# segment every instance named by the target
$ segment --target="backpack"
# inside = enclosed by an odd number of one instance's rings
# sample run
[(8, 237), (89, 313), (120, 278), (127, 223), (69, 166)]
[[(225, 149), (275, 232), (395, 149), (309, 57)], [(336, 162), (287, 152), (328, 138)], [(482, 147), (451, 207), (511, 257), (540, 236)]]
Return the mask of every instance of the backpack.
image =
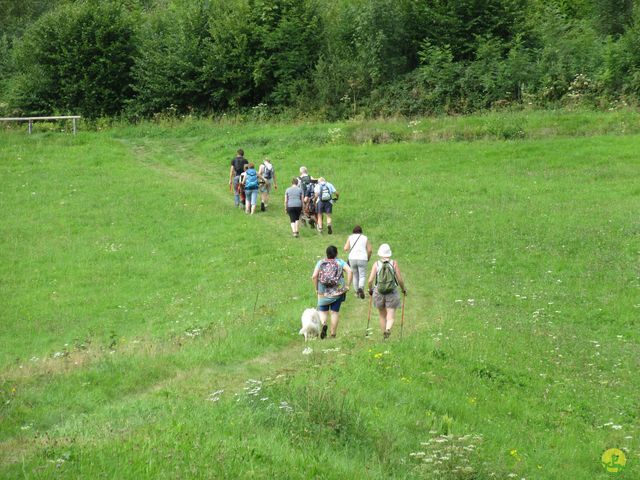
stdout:
[(321, 262), (319, 268), (319, 272), (318, 279), (324, 286), (329, 287), (333, 287), (337, 286), (342, 275), (342, 269), (338, 263), (335, 259), (326, 259)]
[(300, 187), (304, 190), (303, 191), (307, 189), (307, 188), (311, 183), (311, 179), (309, 175), (304, 175), (298, 177)]
[(331, 193), (328, 186), (326, 184), (320, 186), (320, 194), (319, 196), (321, 201), (326, 202), (331, 200)]
[(263, 177), (268, 180), (272, 178), (273, 174), (273, 166), (271, 165), (267, 165), (265, 162), (263, 172)]
[(236, 157), (232, 162), (233, 167), (235, 172), (235, 175), (238, 176), (242, 174), (244, 170), (243, 169), (244, 165), (249, 162), (243, 157)]
[(254, 190), (258, 188), (258, 178), (257, 173), (254, 169), (250, 169), (246, 171), (245, 178), (245, 190)]
[(309, 197), (313, 197), (314, 195), (314, 186), (312, 183), (308, 183), (305, 188), (304, 193), (305, 196)]
[(398, 284), (396, 278), (394, 269), (392, 265), (389, 261), (385, 261), (378, 264), (379, 268), (376, 277), (376, 281), (377, 289), (380, 294), (388, 294), (393, 292)]

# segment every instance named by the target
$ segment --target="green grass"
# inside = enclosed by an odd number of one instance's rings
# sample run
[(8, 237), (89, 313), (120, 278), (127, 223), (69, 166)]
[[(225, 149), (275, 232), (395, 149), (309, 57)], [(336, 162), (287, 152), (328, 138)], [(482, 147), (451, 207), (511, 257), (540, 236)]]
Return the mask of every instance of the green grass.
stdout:
[[(0, 132), (0, 478), (315, 478), (586, 479), (609, 478), (599, 461), (606, 448), (621, 448), (627, 454), (627, 467), (617, 478), (636, 478), (640, 473), (638, 371), (640, 364), (640, 200), (638, 147), (640, 116), (629, 111), (606, 114), (537, 112), (464, 118), (329, 124), (248, 124), (201, 121), (124, 126), (72, 136), (57, 132)], [(368, 302), (350, 298), (344, 305), (337, 340), (310, 341), (310, 356), (298, 332), (301, 311), (314, 303), (310, 277), (314, 262), (331, 242), (340, 248), (355, 223), (361, 224), (375, 246), (388, 241), (403, 269), (408, 289), (402, 340), (398, 322), (390, 341), (382, 343), (373, 314), (374, 336), (365, 339)], [(301, 164), (326, 177), (340, 190), (332, 238), (306, 230), (294, 241), (281, 206), (282, 191)], [(230, 158), (239, 146), (251, 161), (269, 155), (276, 165), (280, 186), (268, 212), (251, 218), (234, 209), (227, 182)]]

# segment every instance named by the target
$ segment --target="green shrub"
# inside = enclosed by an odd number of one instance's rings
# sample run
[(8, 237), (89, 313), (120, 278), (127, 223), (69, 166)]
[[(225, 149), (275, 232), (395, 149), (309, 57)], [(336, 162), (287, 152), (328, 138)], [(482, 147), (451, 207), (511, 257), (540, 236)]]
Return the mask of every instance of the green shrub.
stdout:
[(194, 110), (205, 111), (210, 108), (210, 92), (213, 86), (207, 80), (203, 72), (205, 55), (210, 46), (211, 41), (208, 29), (208, 10), (201, 4), (186, 4), (181, 6), (171, 5), (163, 9), (158, 9), (148, 14), (138, 33), (139, 46), (132, 72), (134, 96), (128, 103), (129, 114), (148, 116), (154, 114), (189, 113)]
[(65, 4), (46, 14), (30, 26), (17, 46), (16, 67), (19, 73), (13, 78), (10, 100), (16, 109), (26, 114), (43, 114), (56, 112), (77, 113), (90, 117), (116, 114), (121, 111), (125, 101), (131, 94), (131, 70), (134, 52), (134, 17), (121, 6), (113, 2), (82, 1), (77, 3)]

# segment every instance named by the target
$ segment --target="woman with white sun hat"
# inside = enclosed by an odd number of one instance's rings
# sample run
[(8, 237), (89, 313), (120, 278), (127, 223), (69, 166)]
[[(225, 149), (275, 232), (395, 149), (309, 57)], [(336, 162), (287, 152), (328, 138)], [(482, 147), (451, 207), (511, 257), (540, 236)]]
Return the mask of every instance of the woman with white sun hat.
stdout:
[(398, 288), (399, 286), (404, 296), (406, 294), (406, 290), (401, 272), (398, 265), (397, 261), (391, 259), (392, 253), (390, 246), (386, 243), (380, 245), (377, 253), (379, 258), (374, 264), (368, 280), (368, 285), (369, 293), (373, 298), (373, 302), (379, 313), (380, 326), (384, 339), (389, 338), (395, 319), (395, 310), (401, 306), (400, 294)]

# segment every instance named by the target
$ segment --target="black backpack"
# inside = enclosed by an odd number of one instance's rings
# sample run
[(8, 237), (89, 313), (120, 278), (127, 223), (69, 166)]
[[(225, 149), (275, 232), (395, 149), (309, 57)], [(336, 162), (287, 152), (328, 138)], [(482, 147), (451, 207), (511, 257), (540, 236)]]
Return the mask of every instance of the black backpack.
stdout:
[(248, 161), (243, 157), (235, 157), (232, 163), (236, 176), (238, 176), (242, 174), (244, 170), (244, 165), (248, 163)]
[(303, 192), (307, 191), (309, 185), (311, 185), (311, 179), (309, 175), (299, 176), (298, 178), (301, 189), (302, 187)]

